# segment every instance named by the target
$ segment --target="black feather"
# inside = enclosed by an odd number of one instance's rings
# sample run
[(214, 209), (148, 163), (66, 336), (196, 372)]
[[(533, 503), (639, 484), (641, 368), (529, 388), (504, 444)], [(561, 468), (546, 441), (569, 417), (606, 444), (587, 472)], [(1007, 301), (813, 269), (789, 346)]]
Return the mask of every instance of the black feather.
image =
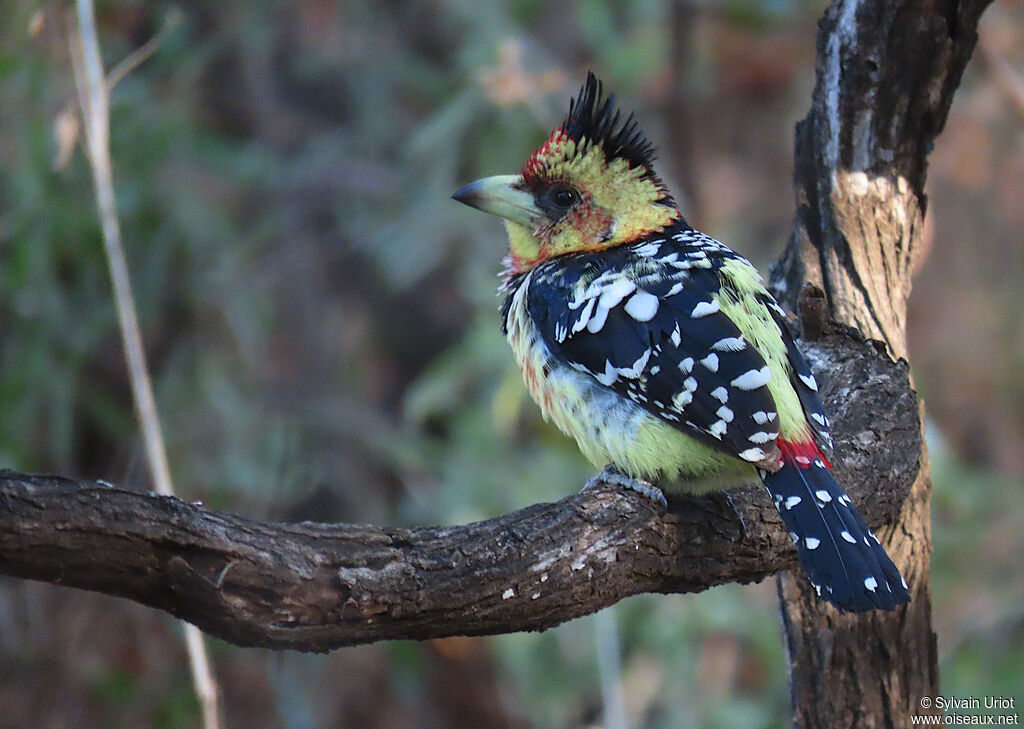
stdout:
[(622, 112), (616, 108), (614, 95), (604, 96), (602, 84), (591, 71), (575, 100), (570, 101), (569, 114), (560, 129), (577, 143), (584, 139), (590, 143), (599, 145), (604, 151), (608, 159), (623, 158), (633, 167), (645, 169), (645, 177), (656, 179), (652, 165), (655, 158), (655, 148), (640, 129), (632, 113), (622, 122)]

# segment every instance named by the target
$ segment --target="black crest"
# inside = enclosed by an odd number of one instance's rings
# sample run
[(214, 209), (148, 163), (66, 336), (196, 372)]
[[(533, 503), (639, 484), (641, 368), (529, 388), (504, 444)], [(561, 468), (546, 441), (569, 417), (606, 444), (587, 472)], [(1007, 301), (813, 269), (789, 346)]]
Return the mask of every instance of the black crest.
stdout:
[(645, 167), (648, 174), (653, 176), (652, 163), (655, 157), (655, 149), (639, 128), (632, 113), (622, 122), (621, 113), (614, 105), (614, 94), (604, 97), (602, 84), (592, 72), (588, 72), (587, 78), (577, 98), (570, 101), (570, 111), (561, 128), (569, 137), (577, 141), (583, 138), (600, 145), (609, 159), (625, 158), (632, 167)]

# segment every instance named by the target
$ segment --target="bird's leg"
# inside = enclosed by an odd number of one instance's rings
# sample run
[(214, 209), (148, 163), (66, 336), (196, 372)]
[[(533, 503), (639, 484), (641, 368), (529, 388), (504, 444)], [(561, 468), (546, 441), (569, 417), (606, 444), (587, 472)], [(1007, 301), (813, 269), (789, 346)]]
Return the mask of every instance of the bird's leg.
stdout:
[(667, 501), (662, 490), (647, 481), (632, 478), (621, 473), (615, 468), (614, 464), (608, 464), (595, 476), (584, 485), (582, 491), (588, 490), (603, 482), (627, 488), (643, 495), (660, 505), (663, 509), (667, 509)]

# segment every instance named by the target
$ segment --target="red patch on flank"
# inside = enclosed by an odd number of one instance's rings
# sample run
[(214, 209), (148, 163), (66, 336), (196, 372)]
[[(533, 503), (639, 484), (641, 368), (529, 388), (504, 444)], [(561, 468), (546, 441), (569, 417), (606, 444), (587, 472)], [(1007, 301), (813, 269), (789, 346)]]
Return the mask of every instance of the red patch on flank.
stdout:
[(546, 413), (550, 411), (551, 407), (551, 394), (539, 377), (533, 365), (528, 359), (524, 359), (521, 364), (522, 372), (529, 391), (534, 399), (542, 407), (542, 412)]
[(800, 468), (808, 468), (817, 460), (821, 460), (830, 471), (832, 466), (815, 441), (808, 435), (807, 439), (800, 441), (788, 441), (780, 439), (777, 441), (782, 455), (780, 466), (784, 463), (793, 464)]

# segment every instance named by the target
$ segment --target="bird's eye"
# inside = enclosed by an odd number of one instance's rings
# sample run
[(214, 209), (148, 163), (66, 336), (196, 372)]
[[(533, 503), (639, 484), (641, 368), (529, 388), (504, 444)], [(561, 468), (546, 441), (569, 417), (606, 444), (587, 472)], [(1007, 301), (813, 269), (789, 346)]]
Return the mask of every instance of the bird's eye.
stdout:
[(566, 187), (562, 187), (554, 190), (551, 194), (550, 198), (553, 204), (562, 209), (567, 209), (573, 206), (580, 198), (579, 193), (572, 188)]

